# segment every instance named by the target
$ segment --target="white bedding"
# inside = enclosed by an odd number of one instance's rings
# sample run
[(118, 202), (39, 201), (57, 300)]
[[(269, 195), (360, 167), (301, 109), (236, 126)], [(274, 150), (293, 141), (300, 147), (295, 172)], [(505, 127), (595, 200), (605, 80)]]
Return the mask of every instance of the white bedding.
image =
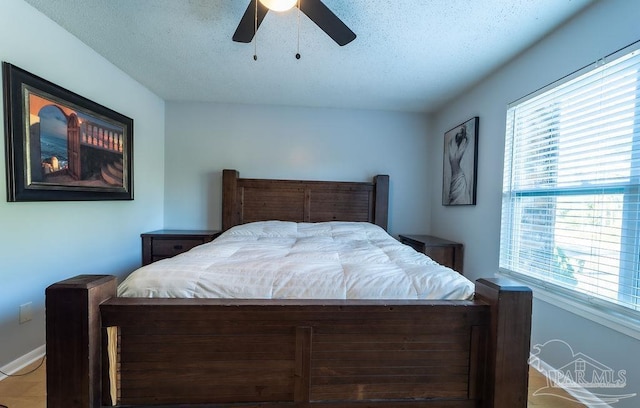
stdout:
[(429, 258), (400, 243), (381, 228), (373, 224), (348, 222), (302, 223), (267, 221), (233, 227), (212, 242), (194, 248), (186, 253), (145, 266), (134, 272), (118, 286), (118, 295), (128, 297), (231, 298), (279, 299), (469, 299), (473, 296), (474, 285), (460, 274), (436, 263)]

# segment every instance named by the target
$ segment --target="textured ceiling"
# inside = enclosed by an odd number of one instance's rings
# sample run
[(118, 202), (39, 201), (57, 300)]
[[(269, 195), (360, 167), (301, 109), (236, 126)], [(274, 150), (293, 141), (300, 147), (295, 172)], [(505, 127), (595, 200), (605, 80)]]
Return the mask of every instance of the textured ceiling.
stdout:
[(341, 48), (303, 14), (299, 17), (300, 61), (295, 58), (298, 47), (298, 9), (283, 13), (268, 13), (258, 32), (256, 45), (258, 60), (253, 60), (254, 44), (234, 43), (231, 38), (250, 0), (25, 0), (159, 96), (167, 101), (192, 101), (374, 109), (430, 112), (522, 51), (589, 4), (590, 0), (324, 0), (325, 4), (357, 34), (356, 40)]

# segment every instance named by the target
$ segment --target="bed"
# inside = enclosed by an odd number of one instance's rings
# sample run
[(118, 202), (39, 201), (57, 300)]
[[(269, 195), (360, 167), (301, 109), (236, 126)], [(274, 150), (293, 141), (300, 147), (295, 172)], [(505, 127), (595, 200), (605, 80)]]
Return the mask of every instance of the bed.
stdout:
[[(312, 407), (327, 408), (526, 407), (531, 316), (531, 290), (502, 279), (478, 279), (472, 300), (397, 299), (394, 291), (375, 299), (355, 299), (334, 292), (317, 298), (294, 299), (284, 295), (269, 299), (229, 298), (154, 298), (117, 296), (116, 278), (108, 275), (80, 275), (51, 285), (46, 291), (47, 407), (58, 407)], [(330, 225), (335, 229), (352, 222), (369, 223), (387, 229), (389, 176), (376, 176), (372, 182), (340, 182), (256, 179), (241, 178), (236, 170), (223, 170), (222, 227), (230, 236), (234, 226), (252, 223), (271, 228), (274, 219), (291, 229), (294, 222), (316, 231), (315, 225)]]

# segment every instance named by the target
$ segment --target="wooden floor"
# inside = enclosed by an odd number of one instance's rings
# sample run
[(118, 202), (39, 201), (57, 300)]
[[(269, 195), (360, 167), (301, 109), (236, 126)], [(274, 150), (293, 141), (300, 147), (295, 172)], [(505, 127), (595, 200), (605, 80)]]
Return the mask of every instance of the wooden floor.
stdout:
[[(46, 408), (46, 403), (45, 399), (46, 393), (44, 364), (36, 369), (40, 361), (39, 361), (22, 370), (18, 374), (28, 372), (35, 369), (32, 373), (24, 376), (7, 378), (0, 382), (0, 407), (5, 406), (8, 408)], [(528, 408), (578, 408), (586, 406), (573, 401), (567, 393), (558, 393), (563, 397), (551, 396), (533, 396), (533, 393), (547, 385), (545, 377), (532, 368), (530, 371), (529, 390), (529, 397)]]
[(0, 407), (5, 406), (8, 408), (46, 408), (46, 386), (45, 365), (44, 363), (39, 367), (41, 359), (15, 374), (21, 374), (36, 370), (31, 373), (23, 376), (6, 378), (0, 382)]
[(576, 408), (585, 407), (585, 405), (579, 403), (572, 397), (569, 394), (558, 388), (553, 388), (551, 391), (555, 396), (532, 395), (537, 391), (547, 387), (547, 379), (543, 375), (533, 368), (530, 368), (529, 373), (529, 387), (528, 408)]

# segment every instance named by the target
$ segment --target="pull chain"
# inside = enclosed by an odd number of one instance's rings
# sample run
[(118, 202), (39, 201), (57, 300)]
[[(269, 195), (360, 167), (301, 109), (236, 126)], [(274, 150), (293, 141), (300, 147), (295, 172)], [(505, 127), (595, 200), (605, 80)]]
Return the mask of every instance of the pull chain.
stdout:
[(253, 57), (254, 61), (257, 61), (257, 41), (258, 11), (258, 0), (255, 0), (255, 5), (254, 26), (254, 53)]
[(301, 0), (298, 0), (297, 5), (298, 9), (297, 16), (297, 52), (295, 56), (298, 61), (301, 57), (300, 52), (300, 16), (301, 12), (300, 5)]

